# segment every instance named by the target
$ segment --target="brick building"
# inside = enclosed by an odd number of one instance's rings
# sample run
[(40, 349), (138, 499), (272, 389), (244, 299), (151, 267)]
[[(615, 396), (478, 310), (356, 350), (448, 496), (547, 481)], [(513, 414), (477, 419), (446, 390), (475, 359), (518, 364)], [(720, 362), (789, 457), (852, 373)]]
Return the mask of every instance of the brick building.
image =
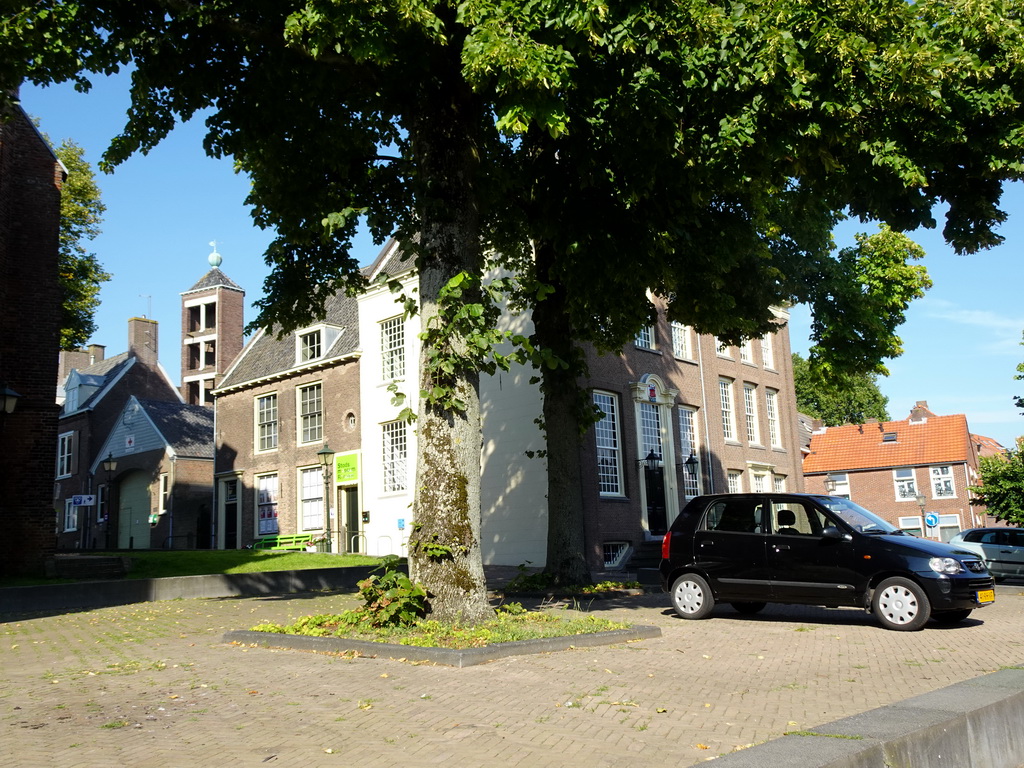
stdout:
[[(53, 523), (52, 470), (58, 416), (53, 394), (58, 361), (61, 296), (58, 280), (58, 255), (61, 190), (67, 171), (17, 103), (0, 109), (0, 389), (19, 394), (12, 413), (0, 412), (0, 516), (5, 522), (5, 538), (13, 544), (0, 559), (0, 571), (6, 574), (43, 574), (45, 559), (54, 551)], [(16, 103), (17, 93), (9, 94)]]
[[(109, 476), (100, 467), (101, 462), (110, 455), (119, 461), (132, 453), (133, 446), (126, 444), (112, 445), (109, 440), (111, 433), (123, 422), (125, 406), (132, 397), (181, 404), (177, 388), (158, 362), (158, 323), (148, 318), (131, 318), (128, 322), (128, 351), (108, 358), (100, 354), (102, 347), (93, 346), (93, 353), (85, 356), (78, 352), (62, 353), (68, 373), (62, 385), (63, 399), (58, 430), (55, 471), (50, 480), (56, 517), (58, 548), (66, 550), (143, 546), (142, 540), (132, 541), (118, 534), (121, 508), (117, 485), (124, 476), (127, 464), (120, 465), (116, 473)], [(97, 504), (81, 508), (74, 506), (75, 496), (97, 496)], [(74, 362), (94, 361), (83, 368), (74, 367)]]
[(929, 409), (926, 401), (918, 401), (906, 420), (882, 422), (872, 420), (864, 424), (817, 428), (811, 437), (810, 450), (803, 467), (807, 489), (847, 497), (913, 534), (946, 541), (960, 530), (990, 524), (984, 508), (970, 506), (971, 494), (967, 487), (976, 484), (979, 454), (995, 451), (998, 445), (990, 439), (970, 434), (966, 416), (962, 414), (938, 416)]
[[(216, 464), (215, 541), (218, 548), (241, 548), (261, 536), (277, 534), (330, 535), (336, 552), (343, 538), (339, 526), (353, 526), (351, 535), (359, 534), (358, 480), (335, 484), (325, 496), (325, 479), (317, 452), (327, 445), (337, 453), (336, 466), (359, 460), (359, 338), (355, 300), (341, 295), (327, 300), (323, 321), (279, 338), (261, 329), (225, 373), (218, 388), (213, 390), (216, 412)], [(327, 520), (325, 506), (328, 501), (335, 516), (333, 525)], [(345, 550), (352, 548), (350, 535)], [(358, 537), (354, 549), (362, 547)]]
[(584, 446), (583, 477), (592, 567), (615, 567), (645, 550), (659, 560), (661, 536), (690, 498), (705, 493), (803, 490), (800, 445), (786, 310), (776, 309), (780, 331), (735, 347), (721, 344), (714, 336), (696, 334), (692, 328), (666, 320), (663, 306), (658, 305), (657, 323), (643, 330), (621, 356), (589, 356), (590, 377), (585, 383), (604, 418), (592, 429)]

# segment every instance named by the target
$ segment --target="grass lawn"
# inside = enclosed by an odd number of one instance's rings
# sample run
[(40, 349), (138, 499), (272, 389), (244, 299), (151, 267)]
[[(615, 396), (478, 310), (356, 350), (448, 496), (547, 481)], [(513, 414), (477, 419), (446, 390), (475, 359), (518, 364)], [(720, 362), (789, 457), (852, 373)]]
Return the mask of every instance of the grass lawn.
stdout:
[[(289, 552), (270, 552), (250, 550), (197, 550), (193, 551), (133, 550), (116, 552), (88, 551), (82, 555), (114, 555), (130, 557), (135, 563), (126, 578), (137, 579), (195, 575), (262, 572), (370, 565), (380, 564), (381, 558), (358, 555), (336, 555), (324, 553)], [(22, 578), (0, 578), (0, 587), (61, 583), (67, 583), (68, 579)]]

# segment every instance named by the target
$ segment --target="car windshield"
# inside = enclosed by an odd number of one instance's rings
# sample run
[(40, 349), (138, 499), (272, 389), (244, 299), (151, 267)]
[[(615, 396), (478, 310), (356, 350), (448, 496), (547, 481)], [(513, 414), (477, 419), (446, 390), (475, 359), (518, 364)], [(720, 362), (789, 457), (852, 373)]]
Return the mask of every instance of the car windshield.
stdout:
[(880, 517), (849, 500), (844, 498), (828, 496), (820, 496), (815, 498), (842, 521), (853, 529), (864, 533), (875, 534), (887, 534), (902, 535), (903, 531)]

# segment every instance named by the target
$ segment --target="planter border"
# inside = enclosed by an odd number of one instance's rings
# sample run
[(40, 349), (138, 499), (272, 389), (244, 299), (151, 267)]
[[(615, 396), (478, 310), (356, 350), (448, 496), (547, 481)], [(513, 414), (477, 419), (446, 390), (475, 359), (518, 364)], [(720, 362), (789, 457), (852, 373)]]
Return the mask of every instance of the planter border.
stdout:
[(557, 637), (498, 643), (484, 647), (464, 649), (433, 648), (358, 640), (341, 637), (318, 637), (240, 630), (227, 631), (223, 636), (223, 642), (266, 647), (332, 653), (357, 652), (363, 656), (427, 662), (462, 668), (513, 656), (564, 651), (572, 648), (602, 646), (660, 637), (662, 633), (660, 627), (640, 625), (625, 629)]

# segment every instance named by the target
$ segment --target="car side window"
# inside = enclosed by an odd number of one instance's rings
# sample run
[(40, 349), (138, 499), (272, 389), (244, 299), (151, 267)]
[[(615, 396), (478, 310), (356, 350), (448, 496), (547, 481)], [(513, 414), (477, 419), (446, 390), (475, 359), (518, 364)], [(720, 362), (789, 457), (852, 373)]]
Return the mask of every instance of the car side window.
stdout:
[(833, 524), (821, 511), (812, 505), (799, 500), (773, 500), (771, 506), (772, 533), (780, 535), (791, 535), (820, 536), (824, 527)]
[(743, 499), (723, 499), (715, 502), (708, 509), (703, 522), (702, 529), (729, 532), (755, 533), (763, 530), (762, 512), (763, 506), (757, 503), (757, 498), (745, 498)]

